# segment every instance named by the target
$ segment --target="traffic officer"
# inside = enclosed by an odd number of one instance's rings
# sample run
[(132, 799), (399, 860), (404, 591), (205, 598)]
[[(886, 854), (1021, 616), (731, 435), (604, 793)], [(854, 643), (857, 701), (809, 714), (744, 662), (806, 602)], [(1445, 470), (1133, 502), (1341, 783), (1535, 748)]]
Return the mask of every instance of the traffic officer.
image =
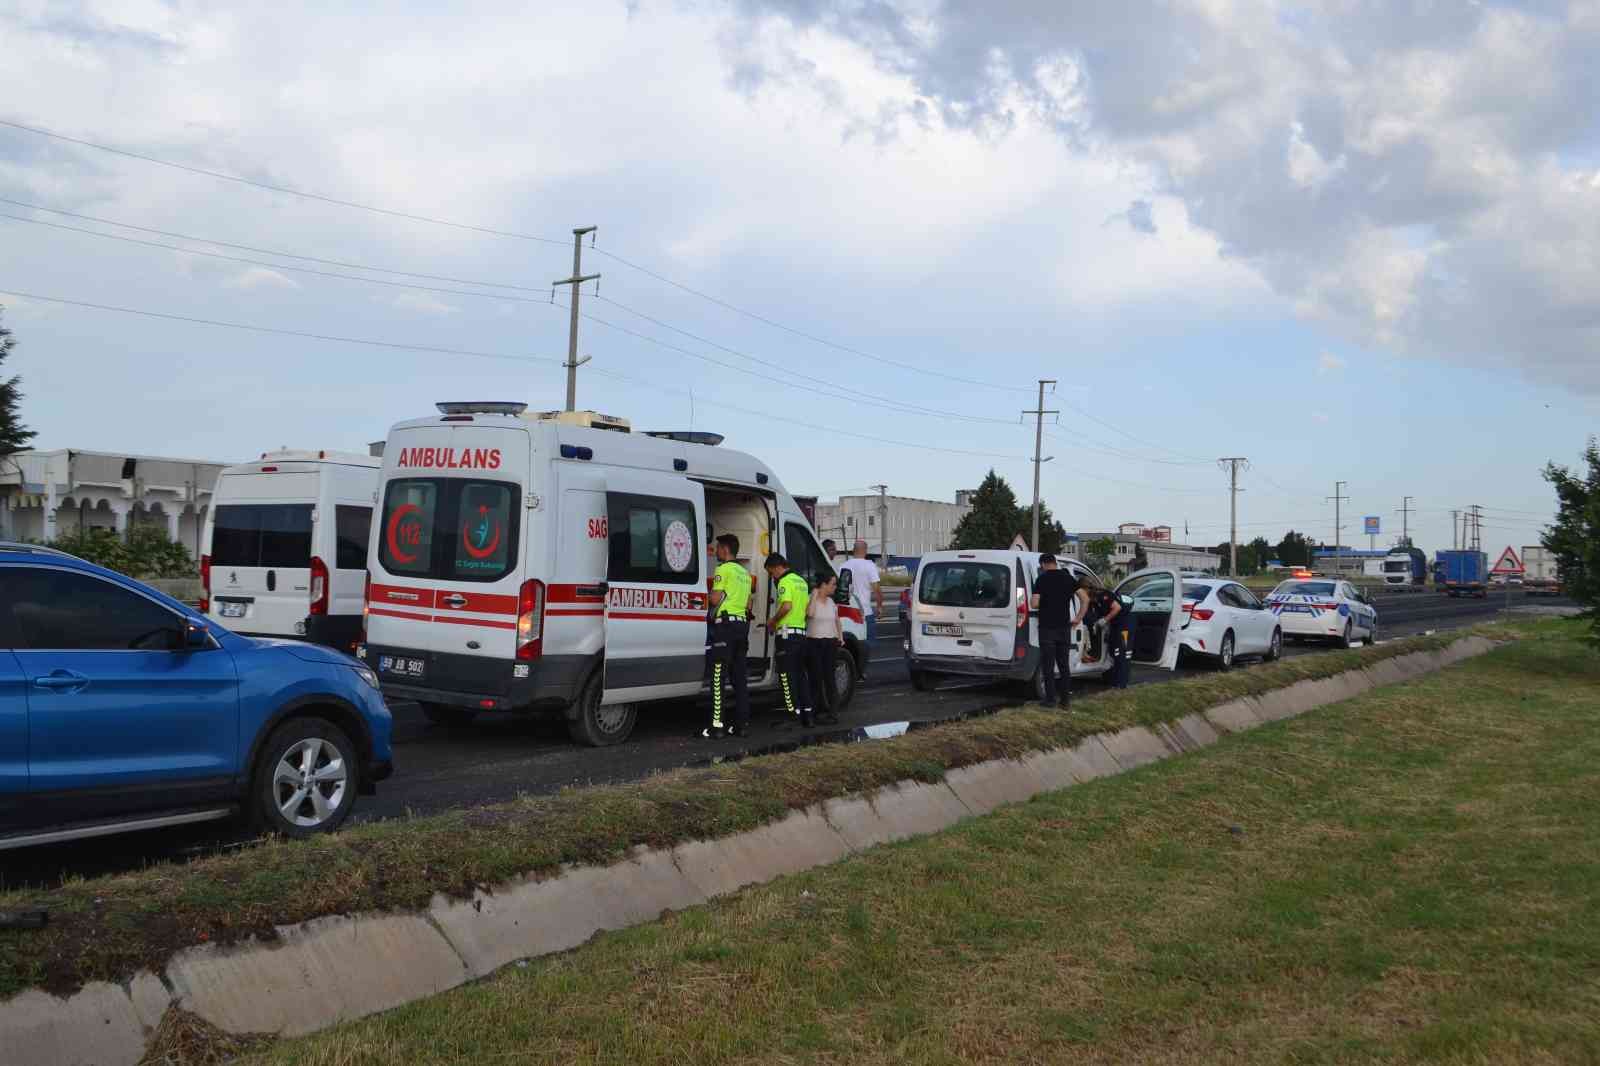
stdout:
[[(749, 720), (748, 673), (749, 605), (753, 576), (736, 560), (740, 545), (737, 536), (725, 533), (716, 539), (716, 565), (710, 596), (712, 618), (708, 648), (712, 664), (711, 688), (712, 698), (711, 724), (700, 734), (706, 738), (719, 738), (727, 735), (745, 736)], [(734, 695), (734, 710), (731, 728), (724, 728), (723, 706), (725, 677), (731, 681)]]
[(1122, 597), (1105, 588), (1096, 588), (1089, 591), (1087, 611), (1085, 615), (1086, 632), (1090, 635), (1092, 648), (1095, 626), (1103, 620), (1106, 626), (1104, 641), (1105, 651), (1112, 656), (1111, 680), (1115, 688), (1124, 689), (1128, 687), (1131, 673), (1131, 657), (1128, 646), (1128, 627), (1130, 620)]
[(767, 625), (775, 639), (781, 686), (787, 715), (799, 717), (801, 725), (808, 728), (814, 724), (813, 711), (809, 704), (810, 690), (805, 674), (804, 654), (806, 633), (806, 610), (810, 597), (810, 591), (805, 578), (791, 570), (785, 557), (778, 553), (772, 553), (765, 560), (764, 567), (774, 585), (776, 605)]

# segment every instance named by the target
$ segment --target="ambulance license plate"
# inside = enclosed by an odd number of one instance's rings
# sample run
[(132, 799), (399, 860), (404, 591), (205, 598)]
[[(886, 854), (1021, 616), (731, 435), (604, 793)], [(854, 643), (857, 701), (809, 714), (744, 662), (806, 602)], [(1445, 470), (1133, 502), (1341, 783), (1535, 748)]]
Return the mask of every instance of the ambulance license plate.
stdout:
[(385, 655), (379, 657), (378, 669), (380, 674), (384, 674), (412, 679), (421, 679), (425, 677), (426, 667), (425, 660), (419, 659)]
[(959, 624), (931, 623), (924, 623), (923, 628), (924, 635), (935, 636), (961, 637), (964, 632), (963, 626)]

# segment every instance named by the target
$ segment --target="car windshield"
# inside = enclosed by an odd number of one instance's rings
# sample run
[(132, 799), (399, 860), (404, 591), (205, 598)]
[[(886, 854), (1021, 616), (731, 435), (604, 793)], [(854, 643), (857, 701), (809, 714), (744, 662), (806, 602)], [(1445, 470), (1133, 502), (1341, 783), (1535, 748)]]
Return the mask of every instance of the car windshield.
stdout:
[(1408, 572), (1411, 568), (1411, 563), (1409, 559), (1401, 560), (1386, 560), (1383, 566), (1385, 573), (1401, 573)]
[(1003, 564), (968, 562), (937, 562), (926, 565), (919, 576), (919, 599), (922, 603), (936, 606), (1002, 608), (1010, 606), (1013, 583), (1010, 568)]
[(1292, 581), (1280, 584), (1274, 591), (1272, 595), (1305, 595), (1327, 597), (1335, 596), (1335, 586), (1334, 582), (1302, 581)]
[(1203, 583), (1185, 582), (1183, 586), (1183, 595), (1185, 600), (1191, 600), (1197, 602), (1201, 602), (1205, 600), (1212, 590), (1212, 586)]

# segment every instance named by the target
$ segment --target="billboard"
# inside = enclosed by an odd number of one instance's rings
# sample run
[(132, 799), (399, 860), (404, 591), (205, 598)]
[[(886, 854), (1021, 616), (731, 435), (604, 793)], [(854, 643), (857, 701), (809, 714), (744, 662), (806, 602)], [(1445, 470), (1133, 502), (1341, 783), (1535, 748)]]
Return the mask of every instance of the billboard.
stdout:
[(1379, 535), (1381, 531), (1380, 526), (1380, 516), (1364, 516), (1364, 533), (1367, 535)]

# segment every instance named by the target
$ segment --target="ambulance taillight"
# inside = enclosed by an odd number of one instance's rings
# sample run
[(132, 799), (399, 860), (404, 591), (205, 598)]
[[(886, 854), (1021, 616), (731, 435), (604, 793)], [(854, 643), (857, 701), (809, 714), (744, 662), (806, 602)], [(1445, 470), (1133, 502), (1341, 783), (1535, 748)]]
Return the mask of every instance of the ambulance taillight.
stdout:
[(326, 564), (318, 557), (313, 556), (310, 563), (310, 615), (324, 615), (328, 614), (330, 589), (330, 575)]
[(516, 656), (517, 660), (535, 660), (542, 654), (542, 635), (546, 597), (544, 582), (537, 580), (527, 580), (520, 588), (518, 606)]
[(360, 639), (362, 645), (367, 644), (368, 626), (370, 614), (371, 586), (371, 576), (369, 571), (365, 576), (364, 584)]

